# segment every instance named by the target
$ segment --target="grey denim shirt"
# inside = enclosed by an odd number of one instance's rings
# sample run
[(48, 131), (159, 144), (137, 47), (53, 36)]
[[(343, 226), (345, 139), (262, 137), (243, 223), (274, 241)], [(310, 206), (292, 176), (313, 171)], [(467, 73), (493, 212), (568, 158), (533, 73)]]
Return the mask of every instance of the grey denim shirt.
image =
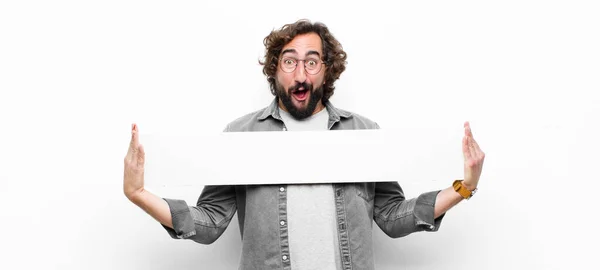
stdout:
[[(189, 206), (185, 201), (165, 198), (170, 208), (174, 229), (163, 226), (173, 239), (189, 239), (202, 244), (211, 244), (221, 236), (237, 211), (242, 243), (242, 253), (239, 269), (250, 270), (291, 269), (294, 260), (290, 256), (287, 222), (287, 185), (260, 185), (220, 186), (205, 186), (195, 206)], [(393, 238), (401, 237), (419, 231), (438, 231), (443, 215), (434, 220), (434, 204), (439, 190), (421, 194), (416, 198), (406, 199), (402, 190), (397, 182), (369, 182), (365, 183), (333, 183), (339, 245), (343, 270), (357, 269), (374, 269), (372, 237), (372, 225), (373, 219), (385, 234)], [(277, 98), (268, 107), (241, 117), (227, 125), (225, 132), (278, 131), (285, 131), (286, 128), (280, 117)], [(325, 102), (329, 115), (328, 130), (379, 129), (377, 123), (357, 114), (335, 108), (330, 102)], [(268, 174), (268, 163), (265, 161), (264, 171)]]

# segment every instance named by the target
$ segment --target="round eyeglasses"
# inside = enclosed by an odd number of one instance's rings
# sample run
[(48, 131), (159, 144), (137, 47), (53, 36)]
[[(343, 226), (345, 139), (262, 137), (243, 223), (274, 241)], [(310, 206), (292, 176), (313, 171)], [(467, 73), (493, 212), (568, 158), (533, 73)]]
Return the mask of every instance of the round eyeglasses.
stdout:
[(321, 66), (325, 64), (321, 59), (317, 58), (309, 58), (301, 60), (299, 59), (288, 57), (283, 57), (281, 61), (280, 67), (283, 72), (289, 73), (294, 72), (299, 62), (303, 62), (305, 70), (309, 74), (314, 75), (320, 72)]

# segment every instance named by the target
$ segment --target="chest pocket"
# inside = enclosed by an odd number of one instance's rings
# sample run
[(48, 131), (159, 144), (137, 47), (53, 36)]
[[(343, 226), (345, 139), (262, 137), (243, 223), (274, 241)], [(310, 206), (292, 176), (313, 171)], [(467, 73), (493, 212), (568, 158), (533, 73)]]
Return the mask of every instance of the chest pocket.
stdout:
[(367, 201), (370, 201), (374, 199), (375, 191), (375, 184), (374, 182), (370, 182), (368, 183), (354, 183), (354, 188), (355, 190), (357, 195)]

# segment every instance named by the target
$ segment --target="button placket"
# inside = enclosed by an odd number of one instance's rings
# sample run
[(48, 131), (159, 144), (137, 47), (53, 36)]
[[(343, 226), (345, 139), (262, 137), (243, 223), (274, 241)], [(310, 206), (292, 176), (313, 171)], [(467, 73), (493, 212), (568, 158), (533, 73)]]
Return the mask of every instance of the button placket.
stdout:
[(346, 216), (344, 198), (344, 191), (341, 185), (334, 185), (335, 189), (335, 195), (334, 193), (336, 203), (337, 221), (339, 238), (339, 242), (342, 264), (342, 268), (345, 270), (352, 270), (352, 260), (350, 251), (349, 242), (348, 227), (346, 221)]
[(291, 269), (290, 255), (288, 234), (287, 219), (287, 197), (285, 185), (281, 185), (279, 188), (279, 192), (275, 193), (278, 195), (279, 221), (280, 225), (279, 229), (280, 247), (282, 263), (282, 269), (288, 270)]

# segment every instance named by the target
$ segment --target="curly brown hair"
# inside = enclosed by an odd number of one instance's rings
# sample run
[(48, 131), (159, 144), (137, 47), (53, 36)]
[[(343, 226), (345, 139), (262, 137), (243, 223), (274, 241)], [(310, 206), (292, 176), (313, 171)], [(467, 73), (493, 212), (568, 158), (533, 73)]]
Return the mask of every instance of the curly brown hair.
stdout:
[(267, 77), (272, 94), (276, 96), (276, 79), (275, 77), (281, 52), (284, 46), (292, 40), (298, 35), (310, 33), (315, 33), (319, 35), (322, 41), (323, 59), (326, 66), (325, 82), (323, 86), (323, 101), (327, 101), (334, 93), (334, 83), (345, 69), (347, 56), (340, 43), (330, 32), (324, 23), (318, 22), (313, 23), (307, 19), (303, 19), (291, 24), (287, 24), (278, 30), (274, 30), (264, 39), (265, 51), (264, 61), (258, 61), (263, 66), (263, 72)]

